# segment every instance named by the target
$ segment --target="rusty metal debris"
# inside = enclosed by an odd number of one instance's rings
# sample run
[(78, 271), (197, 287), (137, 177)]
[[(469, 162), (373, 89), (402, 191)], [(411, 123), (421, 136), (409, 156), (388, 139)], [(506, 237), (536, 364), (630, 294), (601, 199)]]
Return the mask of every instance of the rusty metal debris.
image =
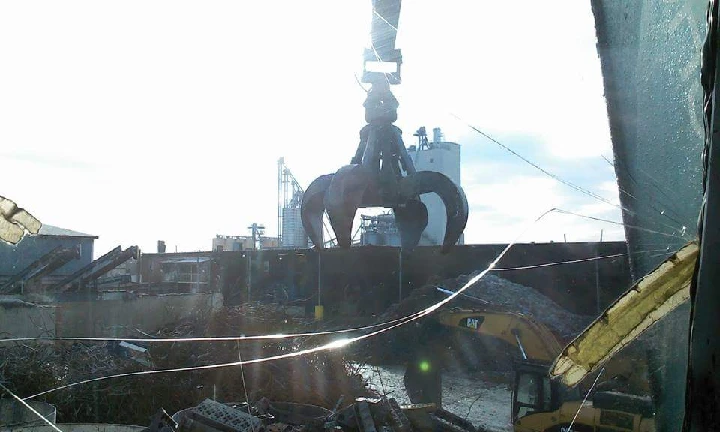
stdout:
[(244, 410), (228, 405), (220, 403), (210, 399), (206, 399), (196, 407), (181, 411), (172, 417), (178, 423), (177, 430), (179, 432), (260, 432), (264, 430), (263, 422), (257, 417)]
[(24, 209), (17, 206), (15, 202), (0, 195), (0, 240), (12, 244), (16, 244), (25, 236), (26, 232), (33, 234), (37, 234), (42, 226), (41, 222)]

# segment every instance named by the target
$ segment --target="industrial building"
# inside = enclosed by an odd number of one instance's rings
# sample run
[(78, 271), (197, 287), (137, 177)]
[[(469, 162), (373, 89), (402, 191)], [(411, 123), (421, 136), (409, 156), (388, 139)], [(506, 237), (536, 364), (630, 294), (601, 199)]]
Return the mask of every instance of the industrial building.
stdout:
[(361, 215), (360, 222), (360, 245), (392, 246), (397, 247), (401, 247), (400, 234), (395, 222), (393, 212), (386, 212), (381, 214), (372, 216), (368, 215)]
[[(251, 235), (245, 236), (231, 236), (217, 235), (213, 241), (212, 250), (216, 252), (231, 251), (258, 250), (277, 248), (281, 245), (278, 237), (265, 237), (265, 226), (254, 222), (248, 229)], [(158, 248), (158, 252), (164, 252), (164, 242), (163, 249)]]
[(221, 235), (216, 235), (216, 237), (212, 239), (212, 250), (216, 252), (231, 251), (239, 251), (259, 249), (269, 249), (278, 248), (280, 245), (277, 237), (260, 237), (259, 240), (254, 240), (252, 235), (241, 236)]
[[(143, 254), (140, 266), (141, 280), (155, 289), (180, 292), (221, 292), (227, 305), (237, 305), (249, 300), (281, 299), (307, 309), (310, 315), (315, 304), (324, 304), (327, 315), (344, 314), (380, 313), (392, 304), (432, 280), (452, 278), (485, 268), (507, 246), (502, 244), (461, 245), (442, 255), (439, 246), (429, 246), (401, 253), (398, 247), (376, 247), (330, 248), (322, 250), (281, 248), (264, 250)], [(587, 315), (596, 313), (620, 295), (631, 282), (625, 242), (579, 243), (516, 243), (502, 260), (502, 277), (512, 282), (533, 288), (572, 312)], [(571, 261), (582, 261), (566, 266), (535, 266), (540, 263)], [(609, 257), (598, 261), (587, 260), (597, 256)], [(348, 311), (353, 307), (358, 308), (356, 312)], [(589, 279), (588, 274), (598, 275)]]
[(167, 290), (175, 292), (208, 292), (208, 287), (212, 282), (212, 262), (210, 257), (205, 254), (194, 254), (172, 253), (155, 255), (157, 259), (149, 260), (142, 279), (144, 283), (151, 285), (150, 291), (160, 291)]
[(16, 245), (0, 243), (0, 294), (32, 293), (45, 295), (50, 294), (55, 295), (67, 292), (76, 292), (90, 286), (96, 287), (109, 283), (120, 285), (131, 282), (132, 278), (126, 274), (107, 277), (108, 273), (130, 260), (139, 258), (139, 249), (134, 245), (123, 250), (120, 245), (94, 260), (94, 241), (97, 236), (44, 224), (36, 235), (27, 235)]
[(57, 274), (68, 275), (93, 261), (94, 241), (97, 236), (49, 225), (43, 225), (37, 235), (27, 236), (16, 245), (0, 243), (0, 276), (10, 276), (22, 270), (38, 259), (59, 247), (66, 249), (78, 249), (78, 258), (70, 261), (57, 270)]

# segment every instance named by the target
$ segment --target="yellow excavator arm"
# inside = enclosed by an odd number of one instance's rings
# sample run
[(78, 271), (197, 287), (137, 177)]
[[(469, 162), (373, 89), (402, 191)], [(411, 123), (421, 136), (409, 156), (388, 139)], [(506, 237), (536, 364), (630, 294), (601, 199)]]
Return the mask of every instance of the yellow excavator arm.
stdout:
[[(654, 430), (654, 423), (652, 402), (647, 397), (647, 380), (642, 377), (643, 362), (631, 359), (619, 359), (606, 365), (606, 379), (596, 385), (592, 400), (583, 403), (584, 388), (569, 389), (557, 381), (551, 381), (548, 373), (550, 366), (562, 349), (560, 342), (546, 326), (528, 316), (506, 311), (456, 308), (441, 311), (430, 317), (426, 334), (429, 338), (443, 333), (435, 333), (433, 327), (439, 325), (444, 328), (502, 340), (511, 346), (517, 347), (517, 356), (522, 360), (514, 362), (515, 375), (511, 410), (515, 432), (561, 431), (574, 422), (573, 430), (592, 430), (601, 425), (606, 431), (622, 431), (646, 432)], [(409, 363), (404, 376), (405, 387), (412, 403), (434, 403), (440, 407), (442, 403), (441, 361), (433, 344), (428, 341), (419, 349), (414, 360)], [(574, 416), (582, 404), (581, 415)]]
[[(491, 310), (461, 309), (456, 308), (439, 312), (435, 317), (436, 321), (443, 326), (451, 329), (500, 339), (518, 348), (519, 355), (522, 359), (550, 366), (561, 353), (563, 347), (553, 333), (543, 324), (528, 316), (512, 312)], [(626, 391), (635, 394), (648, 394), (649, 388), (647, 377), (647, 366), (642, 358), (619, 356), (605, 364), (604, 382), (616, 378)]]

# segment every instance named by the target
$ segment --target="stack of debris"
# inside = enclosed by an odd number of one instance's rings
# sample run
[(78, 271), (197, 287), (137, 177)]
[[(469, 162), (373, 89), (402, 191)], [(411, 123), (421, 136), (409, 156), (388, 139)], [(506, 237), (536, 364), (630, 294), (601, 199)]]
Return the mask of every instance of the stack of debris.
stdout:
[[(458, 296), (449, 305), (453, 307), (486, 309), (498, 311), (507, 311), (526, 315), (548, 327), (562, 343), (567, 342), (579, 333), (592, 321), (592, 317), (573, 314), (533, 288), (517, 284), (491, 274), (487, 274), (464, 292), (465, 296)], [(429, 284), (415, 290), (399, 304), (389, 309), (378, 321), (383, 322), (410, 315), (426, 308), (446, 298), (449, 294), (441, 292), (438, 288), (448, 291), (457, 291), (479, 272)], [(367, 361), (372, 363), (405, 361), (410, 347), (422, 342), (417, 338), (422, 336), (413, 324), (402, 327), (374, 339), (360, 349), (359, 352), (371, 353)], [(516, 354), (515, 350), (509, 350), (500, 341), (484, 340), (480, 344), (464, 333), (460, 332), (449, 332), (447, 344), (451, 344), (450, 338), (460, 339), (452, 342), (456, 346), (468, 346), (476, 345), (479, 351), (493, 353), (493, 355), (475, 356), (484, 360), (485, 364), (478, 364), (479, 369), (503, 371), (511, 367), (511, 360)]]
[(472, 424), (453, 414), (432, 405), (417, 405), (401, 408), (394, 399), (380, 398), (358, 398), (351, 404), (342, 409), (338, 409), (343, 401), (339, 399), (333, 411), (315, 405), (283, 402), (272, 402), (264, 397), (253, 405), (245, 403), (241, 404), (224, 404), (208, 399), (193, 408), (183, 410), (170, 417), (165, 410), (160, 410), (153, 418), (151, 424), (144, 432), (342, 432), (410, 432), (430, 430), (441, 432), (477, 432)]
[[(553, 300), (530, 287), (514, 283), (492, 274), (487, 274), (467, 289), (464, 294), (482, 299), (492, 308), (496, 310), (504, 310), (527, 315), (546, 326), (560, 339), (564, 342), (569, 341), (587, 327), (594, 317), (574, 314), (557, 304)], [(441, 286), (451, 291), (455, 291), (463, 287), (466, 283), (480, 272), (476, 272), (468, 276), (463, 276), (445, 281)], [(458, 299), (465, 303), (469, 301), (462, 298)]]
[[(262, 397), (332, 407), (341, 395), (354, 398), (373, 395), (342, 351), (321, 352), (262, 363), (203, 370), (122, 377), (73, 386), (43, 396), (40, 400), (56, 405), (60, 422), (99, 422), (144, 424), (160, 405), (175, 410), (193, 405), (206, 398), (258, 401)], [(273, 340), (202, 342), (146, 343), (127, 342), (0, 344), (0, 380), (15, 393), (23, 397), (94, 378), (139, 371), (201, 366), (255, 359), (290, 353), (330, 341), (326, 337)], [(192, 315), (157, 332), (137, 334), (144, 338), (217, 336), (226, 335), (282, 333), (303, 330), (303, 319), (289, 316), (280, 308), (272, 306), (247, 305), (223, 310), (214, 316)]]
[[(567, 341), (577, 335), (592, 321), (593, 317), (574, 314), (560, 306), (551, 299), (532, 288), (511, 282), (507, 280), (491, 274), (487, 274), (464, 291), (465, 296), (460, 296), (453, 300), (452, 306), (457, 307), (489, 309), (493, 310), (514, 312), (526, 315), (545, 325), (563, 342)], [(390, 310), (382, 318), (391, 319), (411, 314), (436, 303), (447, 297), (445, 293), (439, 291), (437, 287), (450, 291), (456, 291), (461, 288), (471, 279), (481, 272), (476, 272), (470, 275), (465, 275), (435, 283), (430, 283), (420, 288), (416, 289), (401, 303)]]
[(209, 335), (218, 336), (246, 334), (289, 333), (312, 329), (315, 323), (312, 317), (308, 317), (296, 306), (289, 306), (272, 303), (266, 304), (254, 302), (235, 306), (224, 307), (210, 319), (205, 330)]

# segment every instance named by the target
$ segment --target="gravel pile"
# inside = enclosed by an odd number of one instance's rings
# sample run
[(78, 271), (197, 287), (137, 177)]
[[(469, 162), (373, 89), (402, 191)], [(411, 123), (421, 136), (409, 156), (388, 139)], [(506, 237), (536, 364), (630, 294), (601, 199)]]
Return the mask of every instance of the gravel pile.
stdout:
[[(482, 303), (460, 295), (444, 308), (452, 307), (486, 309), (518, 313), (526, 315), (543, 324), (556, 336), (561, 344), (567, 343), (588, 326), (594, 317), (573, 314), (533, 288), (514, 283), (494, 275), (488, 274), (467, 289), (464, 294), (480, 299)], [(371, 364), (393, 364), (406, 361), (423, 337), (417, 325), (409, 324), (380, 335), (365, 343), (357, 344), (356, 355)], [(444, 299), (448, 296), (438, 291), (437, 286), (452, 291), (458, 290), (478, 273), (445, 280), (430, 281), (424, 286), (416, 289), (400, 303), (388, 309), (377, 321), (385, 322), (415, 313)], [(449, 345), (453, 344), (457, 347), (476, 347), (478, 352), (470, 362), (485, 370), (504, 370), (511, 366), (511, 360), (517, 353), (513, 348), (505, 346), (500, 340), (486, 339), (480, 342), (473, 340), (466, 332), (451, 332), (443, 337)], [(432, 315), (422, 320), (433, 320)], [(490, 352), (494, 355), (481, 355)]]
[[(491, 274), (487, 274), (467, 289), (464, 294), (480, 299), (482, 303), (461, 295), (452, 301), (448, 306), (467, 308), (474, 308), (513, 312), (526, 315), (547, 326), (562, 343), (568, 342), (587, 327), (593, 320), (592, 316), (577, 315), (565, 309), (543, 294), (530, 287), (514, 283), (500, 277)], [(457, 291), (478, 273), (463, 275), (456, 278), (433, 282), (412, 291), (410, 295), (399, 304), (388, 309), (380, 318), (379, 322), (390, 320), (411, 314), (430, 306), (448, 296), (438, 291), (437, 286), (452, 291)]]
[[(561, 342), (568, 342), (587, 327), (594, 317), (574, 314), (565, 309), (546, 296), (534, 289), (526, 286), (514, 283), (492, 274), (487, 274), (464, 292), (465, 294), (485, 300), (494, 309), (510, 311), (527, 315), (548, 327)], [(447, 280), (437, 285), (453, 291), (462, 288), (478, 272), (468, 276), (464, 275), (454, 279)], [(469, 301), (463, 298), (460, 302), (464, 305), (469, 304)], [(477, 307), (480, 303), (471, 303)]]

